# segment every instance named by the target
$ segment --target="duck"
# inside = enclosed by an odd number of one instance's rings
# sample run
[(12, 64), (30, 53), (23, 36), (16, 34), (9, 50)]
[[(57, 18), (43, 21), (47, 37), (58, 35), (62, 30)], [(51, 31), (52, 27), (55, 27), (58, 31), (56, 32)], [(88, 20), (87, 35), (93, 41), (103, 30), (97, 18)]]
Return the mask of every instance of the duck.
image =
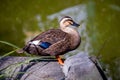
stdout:
[(81, 41), (81, 39), (79, 33), (77, 29), (77, 27), (81, 26), (73, 20), (70, 16), (64, 16), (64, 18), (63, 16), (59, 22), (59, 28), (57, 29), (51, 29), (41, 33), (29, 41), (27, 43), (18, 53), (21, 53), (26, 52), (30, 54), (33, 54), (41, 56), (55, 56), (58, 61), (58, 62), (60, 65), (64, 65), (64, 61), (61, 59), (60, 55), (62, 55), (70, 51), (74, 50), (80, 45)]

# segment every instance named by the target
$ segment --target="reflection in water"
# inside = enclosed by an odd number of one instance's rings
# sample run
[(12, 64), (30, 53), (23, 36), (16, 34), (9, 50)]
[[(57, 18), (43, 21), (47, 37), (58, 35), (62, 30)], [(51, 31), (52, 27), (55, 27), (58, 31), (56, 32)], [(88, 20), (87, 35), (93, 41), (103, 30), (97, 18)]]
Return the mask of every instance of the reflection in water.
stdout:
[(108, 6), (114, 10), (119, 11), (120, 11), (120, 7), (116, 5), (112, 4)]
[(37, 15), (35, 16), (38, 23), (38, 27), (43, 31), (45, 31), (45, 27), (43, 21), (42, 23), (41, 16), (39, 15)]

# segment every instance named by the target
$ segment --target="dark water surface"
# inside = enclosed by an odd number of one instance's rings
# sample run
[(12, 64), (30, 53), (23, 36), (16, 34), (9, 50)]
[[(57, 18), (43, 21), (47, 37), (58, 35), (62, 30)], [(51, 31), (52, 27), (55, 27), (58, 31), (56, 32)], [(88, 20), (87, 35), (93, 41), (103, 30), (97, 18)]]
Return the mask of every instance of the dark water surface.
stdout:
[[(67, 15), (72, 17), (76, 22), (81, 23), (81, 25), (78, 29), (80, 33), (82, 38), (82, 42), (80, 47), (76, 50), (66, 55), (66, 56), (80, 52), (85, 52), (89, 54), (98, 55), (100, 52), (101, 57), (101, 61), (107, 70), (106, 70), (109, 74), (109, 80), (120, 80), (120, 29), (120, 1), (118, 0), (67, 0), (52, 0), (52, 3), (51, 0), (0, 0), (0, 40), (7, 41), (20, 47), (22, 47), (25, 43), (27, 41), (32, 38), (39, 33), (52, 28), (57, 28), (59, 24), (58, 23), (58, 22), (61, 17), (62, 16)], [(0, 43), (0, 55), (3, 55), (8, 52), (12, 50), (14, 50), (15, 49), (11, 47)], [(16, 56), (16, 53), (12, 54)]]

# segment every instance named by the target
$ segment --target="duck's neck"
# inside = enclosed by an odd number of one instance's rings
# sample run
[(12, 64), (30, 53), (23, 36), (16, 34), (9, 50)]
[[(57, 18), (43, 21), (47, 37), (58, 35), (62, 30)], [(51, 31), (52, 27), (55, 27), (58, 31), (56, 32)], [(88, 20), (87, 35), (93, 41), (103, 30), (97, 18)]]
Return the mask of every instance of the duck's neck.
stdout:
[(61, 30), (67, 33), (71, 36), (71, 44), (74, 46), (72, 47), (76, 47), (80, 42), (80, 36), (77, 30), (73, 28), (69, 27), (65, 27), (67, 28), (61, 29)]

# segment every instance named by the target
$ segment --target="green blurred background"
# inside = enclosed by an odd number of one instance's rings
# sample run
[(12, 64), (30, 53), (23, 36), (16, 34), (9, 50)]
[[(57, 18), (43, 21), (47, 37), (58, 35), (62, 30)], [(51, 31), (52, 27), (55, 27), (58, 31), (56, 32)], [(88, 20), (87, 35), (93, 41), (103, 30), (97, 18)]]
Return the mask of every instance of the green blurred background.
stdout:
[[(120, 41), (120, 12), (120, 1), (118, 0), (0, 0), (0, 40), (9, 42), (16, 45), (20, 47), (23, 47), (26, 42), (31, 39), (38, 34), (44, 31), (52, 28), (56, 28), (59, 26), (58, 22), (61, 17), (67, 15), (72, 17), (76, 22), (81, 23), (81, 25), (78, 29), (80, 33), (82, 38), (82, 42), (80, 47), (76, 50), (67, 54), (66, 55), (66, 56), (80, 52), (84, 52), (90, 54), (90, 55), (94, 55), (98, 56), (100, 52), (101, 57), (100, 59), (104, 66), (109, 77), (109, 80), (120, 80)], [(9, 52), (15, 49), (7, 45), (0, 43), (0, 54), (1, 56), (8, 52)], [(15, 53), (11, 55), (20, 56), (22, 56)]]

